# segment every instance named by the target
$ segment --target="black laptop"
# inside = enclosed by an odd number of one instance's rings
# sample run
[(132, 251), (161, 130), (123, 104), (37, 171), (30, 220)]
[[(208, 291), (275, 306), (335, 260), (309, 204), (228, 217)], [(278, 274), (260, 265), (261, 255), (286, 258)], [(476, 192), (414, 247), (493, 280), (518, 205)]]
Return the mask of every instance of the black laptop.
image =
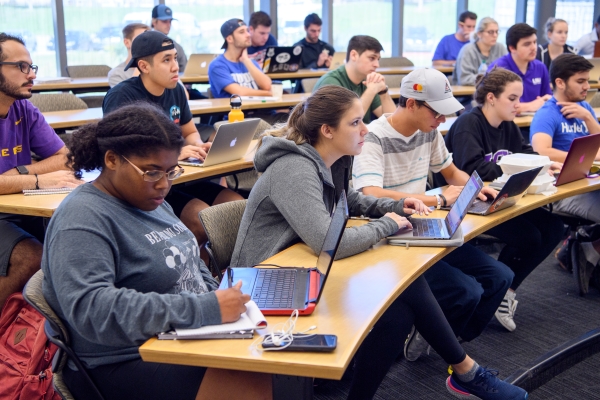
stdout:
[(262, 66), (264, 73), (271, 73), (296, 72), (299, 68), (301, 58), (301, 54), (303, 50), (302, 46), (292, 46), (290, 47), (271, 47), (267, 48), (264, 60)]

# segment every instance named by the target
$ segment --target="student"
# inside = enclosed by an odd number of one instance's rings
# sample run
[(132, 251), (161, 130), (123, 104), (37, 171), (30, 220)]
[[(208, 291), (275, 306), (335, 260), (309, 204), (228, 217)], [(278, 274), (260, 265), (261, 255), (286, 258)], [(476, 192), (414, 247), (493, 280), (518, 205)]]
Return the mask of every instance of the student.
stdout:
[[(479, 77), (474, 98), (478, 105), (469, 112), (463, 114), (454, 122), (445, 138), (446, 146), (451, 153), (458, 168), (468, 173), (477, 172), (484, 181), (491, 181), (502, 175), (502, 171), (497, 162), (505, 155), (516, 153), (536, 154), (522, 136), (519, 128), (513, 121), (520, 108), (520, 100), (523, 90), (522, 80), (516, 73), (500, 68), (496, 68)], [(542, 208), (538, 208), (508, 220), (486, 232), (506, 243), (498, 258), (504, 264), (508, 265), (515, 275), (511, 285), (495, 315), (498, 321), (509, 331), (515, 331), (514, 314), (518, 303), (515, 292), (523, 281), (554, 249), (563, 237), (564, 229), (561, 219)], [(553, 165), (553, 169), (561, 166)]]
[(250, 45), (250, 35), (245, 23), (239, 19), (230, 19), (221, 26), (221, 33), (225, 41), (222, 47), (225, 51), (210, 63), (208, 73), (211, 91), (215, 98), (227, 98), (234, 94), (245, 96), (271, 96), (271, 79), (263, 73), (257, 62), (248, 57), (248, 49)]
[(548, 43), (544, 44), (539, 44), (537, 50), (536, 59), (542, 62), (546, 67), (549, 70), (552, 60), (561, 54), (566, 53), (576, 54), (574, 48), (566, 44), (568, 35), (568, 25), (566, 21), (562, 19), (557, 19), (551, 16), (546, 23), (545, 27)]
[[(532, 148), (540, 154), (548, 156), (552, 161), (563, 162), (574, 138), (600, 133), (600, 125), (593, 109), (585, 100), (589, 86), (589, 71), (593, 68), (592, 64), (581, 56), (570, 54), (562, 54), (552, 61), (550, 71), (550, 77), (554, 92), (553, 96), (534, 116), (530, 128)], [(600, 191), (597, 190), (583, 194), (566, 198), (552, 204), (555, 210), (590, 220), (596, 223), (600, 222)], [(590, 264), (595, 266), (600, 259), (600, 241), (592, 243), (580, 243)], [(562, 265), (566, 265), (567, 251), (566, 241), (556, 255)], [(600, 161), (600, 149), (595, 159)]]
[(267, 48), (271, 46), (278, 46), (278, 42), (272, 34), (271, 36), (271, 29), (272, 21), (269, 15), (262, 11), (252, 12), (250, 18), (248, 31), (250, 35), (251, 44), (247, 50), (249, 58), (256, 60), (258, 64), (262, 66), (263, 61), (264, 61)]
[[(184, 141), (179, 127), (157, 107), (148, 103), (140, 103), (120, 108), (96, 123), (85, 126), (74, 132), (68, 162), (76, 171), (101, 169), (101, 175), (92, 183), (83, 185), (69, 195), (59, 206), (48, 227), (42, 263), (44, 297), (66, 326), (71, 338), (71, 345), (104, 397), (108, 399), (162, 399), (167, 398), (188, 399), (271, 398), (271, 377), (265, 374), (143, 362), (139, 354), (139, 346), (158, 333), (177, 328), (190, 328), (236, 321), (244, 310), (250, 296), (240, 293), (241, 282), (231, 289), (217, 290), (218, 285), (199, 256), (199, 247), (193, 234), (174, 214), (172, 208), (164, 201), (174, 179), (184, 171), (176, 164)], [(94, 397), (83, 376), (67, 364), (63, 371), (65, 382), (75, 397), (82, 399)]]
[(552, 93), (549, 82), (548, 71), (542, 63), (536, 59), (537, 40), (536, 29), (524, 23), (518, 23), (509, 28), (506, 35), (506, 42), (510, 53), (491, 63), (490, 68), (496, 66), (510, 70), (520, 76), (523, 81), (524, 88), (520, 106), (520, 112), (535, 112), (551, 97)]
[(315, 13), (311, 13), (304, 20), (304, 29), (306, 33), (306, 37), (293, 45), (296, 46), (302, 46), (303, 50), (301, 56), (300, 68), (329, 68), (335, 52), (334, 48), (329, 44), (319, 39), (321, 33), (322, 21), (320, 17)]
[(378, 40), (372, 37), (364, 35), (352, 36), (348, 44), (346, 59), (346, 63), (338, 68), (323, 75), (314, 86), (314, 90), (326, 85), (338, 85), (355, 92), (360, 98), (363, 105), (364, 116), (363, 120), (365, 124), (370, 122), (372, 113), (379, 118), (384, 112), (393, 112), (395, 105), (388, 91), (384, 76), (375, 72), (379, 65), (380, 53), (383, 49)]
[[(104, 115), (134, 102), (145, 101), (157, 104), (172, 121), (180, 126), (186, 144), (182, 149), (179, 160), (191, 157), (204, 159), (211, 143), (203, 143), (193, 121), (184, 89), (178, 82), (178, 65), (176, 59), (176, 51), (173, 41), (162, 33), (155, 31), (148, 31), (139, 35), (132, 43), (132, 58), (125, 68), (125, 72), (130, 68), (138, 68), (141, 75), (122, 82), (108, 91), (103, 103)], [(237, 194), (219, 185), (209, 182), (202, 182), (189, 186), (183, 186), (171, 191), (167, 198), (175, 213), (194, 233), (200, 244), (206, 242), (206, 234), (197, 216), (199, 211), (211, 205), (243, 198)]]
[[(172, 10), (164, 4), (159, 4), (152, 9), (152, 19), (151, 26), (154, 30), (162, 33), (168, 35), (170, 31), (173, 18)], [(187, 57), (182, 47), (177, 42), (173, 41), (177, 52), (177, 61), (179, 68), (179, 72), (183, 73), (187, 64)]]
[[(26, 99), (31, 98), (31, 91), (38, 67), (32, 64), (31, 57), (22, 39), (5, 33), (0, 34), (0, 194), (18, 193), (25, 189), (43, 189), (67, 187), (74, 187), (82, 183), (65, 167), (67, 150), (61, 140), (46, 122), (41, 112)], [(0, 213), (0, 311), (8, 296), (16, 292), (20, 292), (27, 281), (40, 267), (44, 234), (43, 218), (12, 214)], [(43, 160), (33, 163), (31, 156), (32, 151)]]
[[(410, 196), (421, 200), (428, 206), (452, 205), (470, 176), (454, 165), (437, 128), (445, 119), (444, 115), (454, 113), (464, 108), (453, 96), (447, 79), (444, 74), (434, 69), (419, 69), (405, 76), (402, 82), (398, 108), (391, 114), (385, 114), (368, 125), (369, 132), (365, 138), (362, 152), (354, 158), (352, 174), (354, 188), (365, 195), (398, 200)], [(466, 242), (436, 263), (423, 274), (456, 336), (466, 341), (471, 341), (480, 335), (494, 315), (513, 279), (513, 274), (509, 268)], [(425, 195), (428, 171), (441, 173), (451, 185), (439, 196)], [(405, 356), (408, 361), (415, 361), (427, 347), (427, 343), (418, 332), (413, 331), (405, 347)], [(484, 187), (479, 197), (483, 200), (488, 196), (493, 197), (498, 193), (489, 187)]]
[(600, 36), (600, 15), (598, 15), (597, 19), (594, 24), (592, 31), (582, 36), (577, 42), (575, 47), (577, 50), (579, 55), (587, 56), (589, 57), (593, 55), (596, 42)]
[(443, 37), (438, 44), (434, 53), (432, 61), (433, 66), (454, 66), (458, 55), (463, 46), (469, 43), (471, 34), (475, 29), (477, 17), (475, 13), (468, 11), (464, 11), (459, 17), (457, 32)]
[(150, 30), (150, 27), (141, 23), (133, 23), (124, 27), (122, 31), (123, 35), (123, 42), (127, 50), (128, 55), (125, 61), (110, 70), (108, 76), (109, 84), (111, 88), (125, 80), (135, 76), (139, 76), (139, 70), (136, 68), (131, 68), (127, 71), (125, 71), (125, 67), (130, 61), (132, 57), (131, 54), (131, 48), (133, 40), (139, 35), (144, 32)]
[[(337, 197), (345, 187), (333, 185), (337, 178), (332, 167), (339, 158), (359, 154), (368, 131), (362, 121), (364, 111), (358, 95), (342, 87), (330, 85), (319, 89), (293, 109), (286, 126), (269, 132), (263, 137), (255, 157), (255, 166), (262, 174), (252, 190), (240, 227), (232, 260), (232, 266), (251, 267), (302, 239), (316, 254), (320, 251)], [(354, 376), (348, 399), (371, 399), (389, 368), (401, 351), (405, 338), (414, 323), (445, 361), (452, 365), (454, 373), (447, 380), (448, 390), (453, 393), (471, 394), (483, 399), (525, 399), (526, 392), (499, 380), (495, 375), (480, 367), (468, 357), (457, 341), (424, 279), (419, 276), (385, 311), (364, 340), (355, 357)], [(365, 196), (348, 187), (347, 194), (350, 214), (380, 217), (377, 221), (345, 230), (336, 257), (343, 258), (362, 252), (399, 228), (411, 225), (403, 216), (410, 212), (428, 213), (426, 206), (419, 200), (408, 198), (396, 201)]]
[(476, 77), (483, 62), (488, 66), (494, 61), (507, 53), (506, 47), (502, 44), (497, 42), (498, 36), (500, 31), (497, 22), (488, 16), (479, 21), (476, 33), (474, 37), (474, 42), (463, 46), (458, 55), (453, 74), (453, 80), (456, 85), (474, 86)]

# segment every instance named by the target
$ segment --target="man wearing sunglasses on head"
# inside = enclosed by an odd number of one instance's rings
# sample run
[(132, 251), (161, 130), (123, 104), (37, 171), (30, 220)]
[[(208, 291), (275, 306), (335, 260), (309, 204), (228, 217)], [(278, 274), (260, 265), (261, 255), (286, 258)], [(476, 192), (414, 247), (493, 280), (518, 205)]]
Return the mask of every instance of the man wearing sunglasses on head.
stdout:
[[(67, 150), (64, 144), (48, 124), (39, 110), (26, 100), (32, 96), (31, 91), (38, 67), (34, 65), (22, 39), (0, 32), (0, 194), (19, 193), (26, 189), (43, 189), (69, 187), (74, 187), (82, 183), (65, 167)], [(42, 218), (0, 213), (0, 293), (0, 309), (10, 294), (21, 291), (25, 283), (40, 267), (44, 231)], [(32, 151), (43, 160), (34, 163), (31, 156)]]

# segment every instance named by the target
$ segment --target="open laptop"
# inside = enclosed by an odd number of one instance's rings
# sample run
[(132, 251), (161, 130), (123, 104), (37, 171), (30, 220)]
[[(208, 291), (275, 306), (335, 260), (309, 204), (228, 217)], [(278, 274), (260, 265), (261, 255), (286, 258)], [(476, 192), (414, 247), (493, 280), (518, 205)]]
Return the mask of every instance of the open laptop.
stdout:
[(253, 118), (238, 122), (221, 124), (218, 128), (211, 146), (204, 161), (192, 158), (179, 161), (179, 165), (206, 167), (226, 162), (237, 160), (243, 157), (247, 152), (260, 120), (259, 118)]
[(588, 175), (597, 153), (600, 146), (600, 134), (594, 134), (576, 138), (572, 142), (560, 173), (557, 178), (555, 186), (559, 186), (570, 182), (584, 178)]
[(207, 76), (209, 64), (217, 57), (217, 54), (191, 54), (189, 58), (185, 69), (183, 73), (183, 77), (198, 76)]
[(542, 166), (517, 173), (511, 175), (497, 195), (494, 199), (483, 201), (476, 198), (468, 210), (469, 214), (486, 215), (513, 206), (520, 200), (527, 191), (528, 188), (535, 179), (543, 167)]
[(227, 273), (220, 285), (220, 290), (231, 286), (241, 279), (242, 283), (242, 292), (250, 294), (252, 299), (265, 315), (289, 315), (294, 310), (298, 310), (300, 315), (308, 315), (312, 313), (320, 299), (327, 278), (349, 217), (345, 192), (342, 192), (334, 212), (320, 253), (315, 268), (263, 268), (259, 267), (251, 268), (228, 268)]
[(303, 50), (302, 46), (278, 47), (269, 47), (266, 49), (265, 58), (262, 65), (263, 71), (265, 73), (290, 72), (296, 72), (299, 68), (301, 58), (301, 54)]
[(342, 65), (345, 64), (346, 58), (346, 52), (335, 52), (332, 58), (332, 61), (330, 65), (329, 70), (333, 70), (336, 69)]
[(600, 58), (590, 58), (592, 59), (588, 59), (588, 60), (593, 66), (592, 70), (590, 70), (589, 79), (589, 81), (596, 82), (600, 82)]
[(420, 240), (443, 239), (450, 239), (454, 234), (467, 213), (467, 211), (483, 187), (483, 183), (476, 171), (474, 171), (445, 218), (409, 218), (413, 228), (412, 230), (405, 228), (401, 229), (396, 233), (388, 237), (388, 239), (401, 239)]

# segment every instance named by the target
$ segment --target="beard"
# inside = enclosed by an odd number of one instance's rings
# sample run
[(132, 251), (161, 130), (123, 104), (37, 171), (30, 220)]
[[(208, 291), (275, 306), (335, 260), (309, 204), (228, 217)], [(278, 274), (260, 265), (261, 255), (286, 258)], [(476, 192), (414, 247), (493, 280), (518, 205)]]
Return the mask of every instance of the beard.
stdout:
[[(6, 95), (15, 99), (16, 100), (30, 99), (32, 96), (31, 90), (25, 93), (19, 91), (20, 87), (11, 83), (11, 82), (7, 81), (5, 77), (0, 72), (0, 92)], [(22, 87), (28, 84), (32, 84), (34, 81), (29, 81), (24, 83)]]

